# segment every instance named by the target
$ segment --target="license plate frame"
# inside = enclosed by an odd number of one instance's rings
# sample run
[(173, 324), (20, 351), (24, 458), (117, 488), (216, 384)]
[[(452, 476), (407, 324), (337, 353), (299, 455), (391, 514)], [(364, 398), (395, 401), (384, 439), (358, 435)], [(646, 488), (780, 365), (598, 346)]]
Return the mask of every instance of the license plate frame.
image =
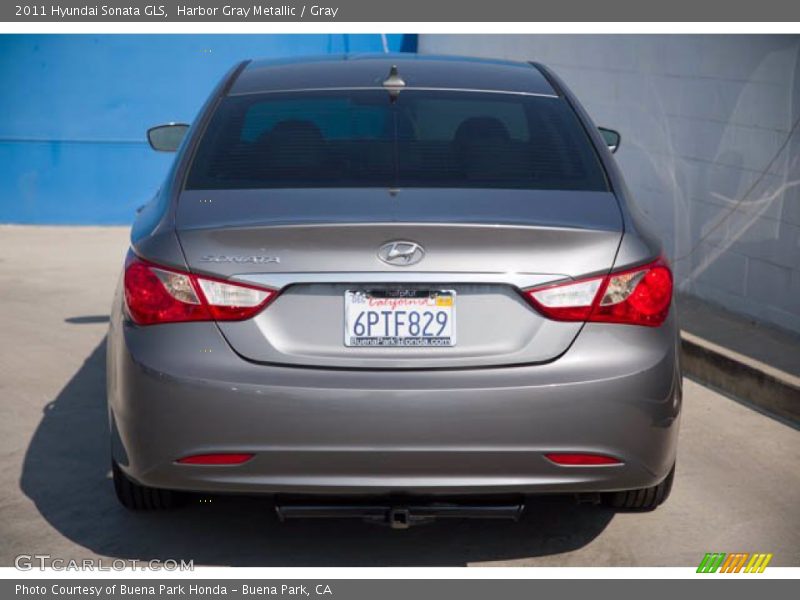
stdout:
[[(456, 289), (345, 289), (344, 296), (344, 346), (350, 348), (453, 348), (456, 344)], [(367, 314), (366, 319), (356, 316), (359, 312), (364, 313), (377, 313), (377, 321)], [(416, 321), (410, 315), (406, 321), (399, 313), (419, 314)], [(361, 305), (369, 304), (371, 310), (364, 311)], [(405, 333), (409, 335), (373, 335), (378, 334), (390, 334)], [(359, 335), (356, 328), (363, 330)], [(415, 330), (418, 335), (410, 335)], [(440, 314), (447, 315), (443, 319)], [(418, 328), (414, 329), (414, 321)]]

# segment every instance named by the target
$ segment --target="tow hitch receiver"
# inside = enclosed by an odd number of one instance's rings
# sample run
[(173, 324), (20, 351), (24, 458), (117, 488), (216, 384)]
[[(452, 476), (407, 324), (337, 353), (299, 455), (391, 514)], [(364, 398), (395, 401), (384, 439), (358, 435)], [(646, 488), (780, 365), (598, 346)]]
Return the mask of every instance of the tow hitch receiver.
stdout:
[(354, 518), (373, 523), (387, 525), (394, 529), (406, 529), (413, 525), (431, 522), (439, 518), (500, 519), (518, 520), (524, 510), (524, 503), (494, 504), (446, 504), (442, 503), (420, 504), (324, 504), (288, 504), (276, 504), (275, 509), (279, 520), (310, 518)]

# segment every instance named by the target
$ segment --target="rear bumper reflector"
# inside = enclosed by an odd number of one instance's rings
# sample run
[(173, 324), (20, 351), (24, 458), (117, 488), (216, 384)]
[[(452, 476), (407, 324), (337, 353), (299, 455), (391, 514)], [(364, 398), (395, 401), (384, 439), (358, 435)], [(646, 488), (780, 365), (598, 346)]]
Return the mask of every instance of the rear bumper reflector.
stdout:
[(251, 453), (223, 453), (219, 454), (212, 454), (192, 455), (178, 459), (176, 462), (181, 464), (204, 465), (236, 465), (244, 463), (251, 459), (255, 455)]
[(545, 457), (552, 462), (558, 465), (567, 466), (592, 466), (615, 465), (620, 465), (624, 463), (616, 458), (607, 455), (587, 453), (546, 453)]

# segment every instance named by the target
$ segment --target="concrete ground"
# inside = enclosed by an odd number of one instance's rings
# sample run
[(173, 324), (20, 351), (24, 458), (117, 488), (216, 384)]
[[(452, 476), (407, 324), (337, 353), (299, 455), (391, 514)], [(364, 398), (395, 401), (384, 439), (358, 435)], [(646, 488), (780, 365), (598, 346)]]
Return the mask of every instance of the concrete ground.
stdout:
[(800, 432), (690, 381), (685, 381), (685, 401), (677, 473), (672, 497), (663, 507), (649, 514), (623, 513), (551, 499), (537, 501), (520, 523), (459, 521), (443, 522), (398, 532), (357, 522), (298, 522), (281, 525), (257, 498), (220, 498), (173, 512), (153, 514), (129, 514), (116, 503), (109, 479), (104, 384), (104, 339), (111, 296), (127, 244), (126, 228), (53, 228), (0, 226), (0, 509), (0, 566), (10, 566), (17, 554), (44, 553), (67, 560), (95, 556), (132, 559), (193, 559), (197, 565), (331, 566), (398, 565), (695, 566), (708, 551), (772, 552), (774, 565), (800, 566)]

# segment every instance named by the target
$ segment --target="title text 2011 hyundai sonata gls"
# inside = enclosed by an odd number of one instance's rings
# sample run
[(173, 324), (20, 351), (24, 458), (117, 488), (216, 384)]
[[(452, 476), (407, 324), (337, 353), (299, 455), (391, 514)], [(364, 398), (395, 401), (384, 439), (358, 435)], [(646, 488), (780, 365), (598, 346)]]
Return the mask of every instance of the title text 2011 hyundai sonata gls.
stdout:
[(614, 131), (597, 129), (571, 93), (551, 71), (538, 64), (420, 56), (386, 55), (241, 63), (217, 87), (190, 128), (173, 124), (149, 130), (153, 147), (178, 153), (163, 187), (137, 217), (112, 316), (108, 349), (108, 392), (115, 488), (123, 505), (135, 509), (166, 507), (186, 492), (266, 494), (283, 515), (346, 515), (388, 519), (396, 526), (435, 516), (515, 516), (529, 493), (566, 493), (624, 508), (652, 509), (669, 495), (674, 469), (681, 397), (671, 271), (654, 236), (642, 224), (611, 154), (620, 140)]

